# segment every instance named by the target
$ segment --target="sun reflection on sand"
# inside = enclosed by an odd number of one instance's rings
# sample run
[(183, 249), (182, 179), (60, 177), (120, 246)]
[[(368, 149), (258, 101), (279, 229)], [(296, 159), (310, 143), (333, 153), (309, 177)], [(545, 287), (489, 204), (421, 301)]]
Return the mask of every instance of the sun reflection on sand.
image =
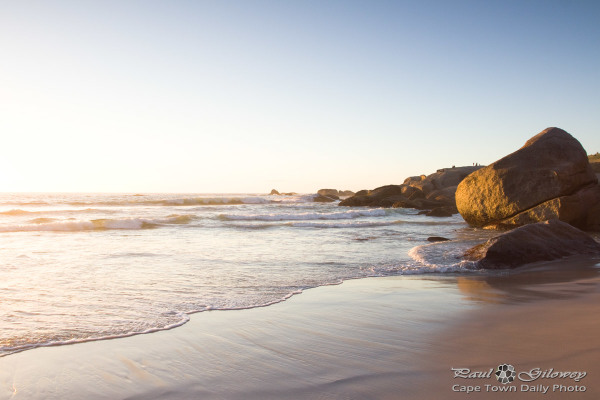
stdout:
[(566, 259), (551, 263), (546, 262), (534, 264), (514, 270), (509, 270), (496, 274), (484, 276), (465, 276), (457, 277), (457, 287), (466, 300), (496, 304), (514, 302), (525, 302), (548, 298), (568, 298), (592, 291), (596, 286), (589, 282), (600, 280), (600, 271), (597, 262), (584, 257), (580, 258), (576, 257)]
[(502, 303), (502, 301), (506, 296), (499, 292), (484, 280), (469, 278), (471, 277), (457, 277), (457, 286), (461, 293), (463, 293), (466, 300), (473, 301), (482, 301), (490, 303)]

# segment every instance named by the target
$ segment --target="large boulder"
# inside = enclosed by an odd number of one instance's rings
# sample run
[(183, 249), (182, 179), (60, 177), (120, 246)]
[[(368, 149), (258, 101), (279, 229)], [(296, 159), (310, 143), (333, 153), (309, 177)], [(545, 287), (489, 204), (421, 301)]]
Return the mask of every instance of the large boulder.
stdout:
[(592, 206), (600, 200), (600, 192), (596, 187), (598, 181), (589, 164), (586, 152), (578, 141), (568, 133), (558, 128), (548, 128), (527, 141), (523, 147), (511, 154), (469, 175), (458, 186), (456, 193), (456, 204), (460, 213), (469, 224), (476, 226), (496, 225), (515, 226), (556, 218), (573, 224), (583, 229), (588, 229), (586, 211), (573, 209), (582, 205)]
[(493, 238), (466, 251), (464, 255), (465, 260), (476, 261), (479, 267), (487, 269), (496, 269), (515, 268), (527, 264), (540, 261), (549, 261), (579, 254), (600, 254), (600, 243), (596, 242), (591, 236), (569, 224), (556, 220), (550, 220), (520, 227)]

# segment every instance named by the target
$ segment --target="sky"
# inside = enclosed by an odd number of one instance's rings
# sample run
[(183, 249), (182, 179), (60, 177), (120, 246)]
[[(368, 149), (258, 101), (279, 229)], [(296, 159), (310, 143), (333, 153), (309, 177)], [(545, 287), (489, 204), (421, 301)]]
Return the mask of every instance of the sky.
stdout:
[(432, 173), (442, 167), (490, 163), (520, 148), (528, 138), (553, 125), (573, 134), (590, 154), (600, 150), (600, 1), (456, 1), (252, 0), (234, 1), (120, 0), (32, 1), (0, 0), (0, 192), (126, 192), (267, 193), (272, 189), (309, 193), (323, 187), (356, 190), (403, 182), (407, 176)]

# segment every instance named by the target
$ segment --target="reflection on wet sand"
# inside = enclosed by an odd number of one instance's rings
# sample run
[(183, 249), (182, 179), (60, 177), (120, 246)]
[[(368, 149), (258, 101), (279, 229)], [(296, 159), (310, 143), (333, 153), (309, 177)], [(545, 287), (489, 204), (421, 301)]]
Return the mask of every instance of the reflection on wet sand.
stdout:
[(490, 303), (502, 303), (525, 302), (546, 299), (568, 298), (592, 292), (597, 289), (600, 278), (600, 264), (597, 259), (583, 258), (572, 258), (551, 263), (546, 262), (534, 264), (521, 268), (501, 272), (492, 275), (464, 276), (457, 277), (457, 287), (467, 300)]

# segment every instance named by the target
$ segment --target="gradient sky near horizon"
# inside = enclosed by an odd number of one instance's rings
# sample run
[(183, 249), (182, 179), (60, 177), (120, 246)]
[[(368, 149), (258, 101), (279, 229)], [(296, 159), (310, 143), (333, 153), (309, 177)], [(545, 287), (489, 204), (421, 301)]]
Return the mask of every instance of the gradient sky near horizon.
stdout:
[(50, 1), (0, 1), (0, 191), (147, 192), (269, 192), (273, 187), (281, 191), (313, 192), (322, 187), (355, 190), (402, 182), (405, 177), (455, 165), (487, 164), (521, 147), (529, 137), (550, 126), (558, 126), (576, 136), (590, 154), (600, 150), (600, 1), (298, 1), (59, 1)]

